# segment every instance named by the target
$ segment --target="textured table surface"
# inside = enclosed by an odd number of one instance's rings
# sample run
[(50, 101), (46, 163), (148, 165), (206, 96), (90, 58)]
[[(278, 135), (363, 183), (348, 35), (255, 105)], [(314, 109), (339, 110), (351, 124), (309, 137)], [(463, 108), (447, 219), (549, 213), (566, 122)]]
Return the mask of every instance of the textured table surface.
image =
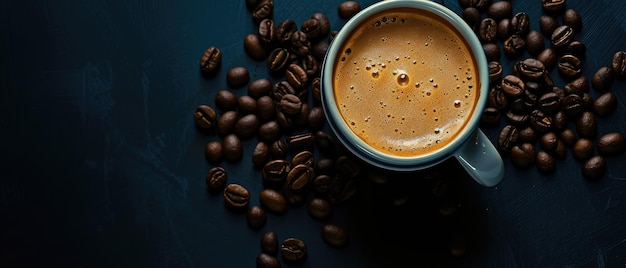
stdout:
[[(243, 0), (197, 1), (83, 1), (7, 0), (0, 2), (0, 241), (0, 264), (4, 267), (254, 267), (262, 232), (275, 230), (280, 238), (297, 237), (307, 242), (309, 254), (302, 267), (626, 267), (626, 153), (607, 158), (607, 174), (598, 182), (587, 181), (580, 174), (580, 163), (570, 155), (558, 162), (554, 174), (541, 174), (534, 168), (519, 170), (505, 156), (506, 178), (497, 186), (489, 189), (474, 183), (454, 162), (440, 172), (436, 182), (451, 189), (444, 200), (435, 195), (442, 188), (420, 179), (404, 181), (403, 187), (378, 187), (395, 198), (379, 197), (380, 189), (364, 187), (350, 202), (337, 206), (331, 219), (325, 221), (313, 220), (303, 207), (292, 208), (284, 215), (268, 215), (268, 223), (259, 230), (248, 229), (244, 216), (225, 209), (220, 195), (208, 195), (203, 177), (211, 166), (204, 158), (204, 145), (217, 137), (197, 132), (191, 114), (198, 104), (211, 104), (218, 89), (227, 88), (225, 74), (231, 67), (246, 66), (252, 79), (269, 77), (264, 62), (253, 61), (243, 51), (243, 38), (256, 30)], [(609, 65), (614, 52), (626, 49), (626, 6), (623, 1), (568, 1), (568, 7), (578, 10), (583, 18), (583, 31), (576, 36), (588, 46), (584, 72), (590, 78), (599, 67)], [(316, 11), (328, 14), (333, 30), (339, 30), (345, 21), (337, 16), (338, 1), (275, 1), (274, 20), (290, 18), (300, 23)], [(262, 184), (259, 172), (251, 167), (250, 156), (256, 140), (245, 141), (244, 159), (238, 164), (224, 163), (230, 181), (244, 184), (253, 194), (251, 204), (257, 205)], [(618, 81), (610, 88), (618, 97), (618, 110), (609, 117), (598, 119), (598, 133), (626, 132), (626, 82)], [(324, 222), (338, 223), (348, 229), (351, 240), (346, 248), (333, 248), (325, 244), (318, 233)], [(214, 77), (201, 77), (197, 60), (207, 46), (221, 47), (224, 56), (221, 68)], [(514, 13), (524, 11), (530, 15), (532, 29), (539, 29), (540, 1), (512, 1)], [(453, 215), (441, 216), (438, 208), (445, 203), (457, 209)], [(494, 142), (500, 127), (482, 128)], [(456, 0), (446, 0), (444, 4), (459, 14), (461, 10)], [(450, 245), (465, 252), (460, 258), (451, 254)], [(511, 60), (503, 57), (504, 70), (510, 70)], [(555, 83), (564, 83), (554, 71)], [(245, 89), (236, 89), (236, 95), (245, 94)], [(361, 1), (362, 8), (374, 1)], [(396, 206), (393, 201), (407, 201)]]

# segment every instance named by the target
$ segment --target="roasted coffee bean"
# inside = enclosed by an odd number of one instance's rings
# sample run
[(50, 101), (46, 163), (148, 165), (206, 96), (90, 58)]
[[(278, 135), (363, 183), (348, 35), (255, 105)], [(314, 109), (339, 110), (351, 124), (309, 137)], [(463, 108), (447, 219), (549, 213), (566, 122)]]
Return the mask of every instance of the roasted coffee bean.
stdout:
[(575, 124), (578, 135), (583, 138), (593, 139), (597, 133), (597, 122), (595, 117), (593, 113), (589, 111), (583, 111), (579, 117), (576, 120)]
[(217, 163), (221, 161), (223, 156), (223, 147), (220, 141), (210, 141), (205, 147), (205, 155), (207, 160), (211, 163)]
[(330, 29), (331, 27), (330, 22), (328, 18), (325, 14), (320, 12), (315, 12), (317, 13), (312, 14), (311, 19), (314, 19), (318, 21), (319, 27), (319, 37), (326, 37), (330, 33)]
[(544, 134), (543, 134), (540, 139), (540, 144), (542, 149), (548, 152), (553, 152), (555, 151), (558, 144), (558, 139), (555, 133), (553, 132), (548, 132)]
[(205, 177), (205, 181), (209, 191), (213, 192), (214, 191), (221, 191), (227, 183), (228, 175), (226, 171), (223, 167), (212, 167), (207, 173)]
[(296, 95), (290, 94), (285, 94), (281, 99), (279, 104), (279, 108), (281, 112), (285, 113), (285, 115), (292, 116), (298, 115), (301, 111), (303, 105), (301, 100)]
[(540, 54), (545, 48), (544, 38), (542, 34), (538, 31), (534, 30), (531, 30), (526, 36), (526, 48), (530, 55), (536, 56)]
[(306, 258), (307, 254), (307, 249), (306, 245), (302, 240), (295, 238), (287, 238), (282, 242), (280, 250), (283, 259), (289, 262), (301, 262)]
[(498, 148), (503, 152), (508, 152), (517, 142), (519, 136), (518, 131), (518, 130), (515, 126), (511, 125), (506, 125), (501, 131), (498, 137)]
[(332, 206), (328, 200), (322, 198), (316, 197), (315, 197), (308, 202), (307, 208), (309, 215), (316, 219), (323, 220), (327, 219), (331, 216), (333, 211)]
[(354, 178), (360, 175), (361, 169), (360, 165), (357, 163), (355, 159), (346, 155), (342, 155), (337, 158), (335, 163), (337, 172), (349, 178)]
[(278, 40), (279, 43), (284, 45), (290, 43), (291, 37), (292, 34), (298, 30), (298, 26), (297, 26), (296, 22), (290, 19), (286, 19), (280, 23), (276, 26), (276, 32)]
[(305, 33), (307, 37), (311, 40), (313, 40), (321, 36), (321, 33), (320, 24), (318, 20), (312, 18), (305, 20), (301, 25), (300, 30), (304, 33)]
[(583, 93), (582, 99), (583, 109), (591, 110), (593, 109), (594, 101), (593, 97), (588, 93)]
[(539, 109), (540, 109), (545, 112), (548, 113), (558, 110), (561, 106), (561, 99), (560, 101), (559, 95), (553, 92), (549, 92), (544, 94), (539, 98)]
[(322, 62), (328, 49), (329, 45), (328, 41), (323, 40), (319, 40), (317, 41), (311, 45), (311, 55), (315, 57), (319, 62)]
[(312, 97), (313, 95), (313, 101), (314, 99), (315, 103), (320, 103), (321, 101), (321, 89), (320, 85), (321, 81), (320, 77), (316, 77), (312, 80), (311, 85), (311, 90), (310, 88), (311, 93)]
[(261, 96), (257, 101), (257, 116), (258, 116), (260, 120), (265, 122), (270, 120), (274, 118), (276, 113), (276, 110), (274, 101), (271, 97), (267, 96)]
[(302, 88), (307, 85), (308, 81), (308, 75), (305, 69), (303, 69), (300, 65), (294, 64), (289, 64), (286, 70), (285, 75), (288, 82), (295, 88)]
[(497, 61), (491, 61), (488, 63), (489, 71), (490, 83), (492, 83), (499, 82), (502, 77), (503, 69), (501, 64)]
[(232, 68), (227, 72), (226, 77), (228, 85), (232, 88), (239, 88), (244, 86), (249, 82), (250, 78), (249, 72), (247, 68), (243, 67), (235, 67), (233, 68)]
[(516, 98), (522, 95), (525, 89), (525, 85), (523, 80), (515, 75), (509, 74), (504, 77), (501, 82), (501, 87), (503, 92), (508, 96), (512, 98)]
[(513, 34), (508, 37), (508, 38), (504, 40), (503, 45), (504, 50), (506, 54), (512, 57), (521, 55), (523, 52), (526, 46), (525, 38), (519, 35)]
[(324, 125), (326, 121), (326, 119), (325, 114), (322, 107), (320, 106), (314, 106), (309, 112), (307, 116), (307, 121), (309, 129), (313, 130), (317, 130), (321, 129)]
[(518, 141), (522, 143), (533, 143), (537, 140), (537, 136), (536, 131), (531, 127), (529, 125), (518, 130)]
[(529, 119), (530, 125), (538, 132), (545, 132), (551, 129), (552, 125), (552, 121), (551, 117), (547, 115), (543, 112), (540, 110), (533, 110), (530, 114)]
[(486, 57), (489, 62), (499, 61), (501, 55), (500, 48), (497, 44), (493, 43), (486, 43), (482, 45), (482, 46)]
[(260, 192), (259, 196), (261, 205), (269, 211), (276, 214), (284, 214), (287, 210), (287, 202), (284, 196), (280, 192), (270, 188), (265, 188)]
[[(308, 77), (308, 78), (312, 78), (317, 77), (320, 75), (320, 67), (318, 62), (316, 58), (312, 55), (307, 55), (303, 57), (300, 63), (301, 68), (305, 71)], [(307, 79), (307, 83), (309, 79)]]
[(496, 40), (497, 36), (497, 23), (494, 19), (487, 17), (482, 20), (479, 26), (478, 36), (481, 41), (485, 43), (493, 42)]
[(303, 100), (301, 109), (299, 115), (298, 113), (294, 119), (294, 122), (295, 126), (301, 129), (307, 126), (308, 124), (308, 116), (310, 112), (309, 104)]
[(512, 35), (511, 27), (510, 23), (510, 19), (506, 18), (501, 20), (498, 23), (498, 31), (497, 29), (498, 34), (498, 38), (503, 41), (507, 39), (508, 37)]
[(566, 48), (566, 49), (565, 53), (570, 54), (571, 54), (582, 60), (586, 59), (586, 45), (580, 41), (577, 40), (573, 40)]
[(274, 5), (273, 0), (259, 0), (259, 2), (256, 6), (252, 12), (252, 16), (254, 21), (257, 23), (261, 22), (263, 19), (267, 19), (272, 17)]
[(488, 126), (494, 126), (498, 125), (500, 121), (501, 115), (500, 111), (496, 108), (492, 107), (488, 107), (484, 109), (484, 110), (481, 117), (481, 124)]
[(321, 234), (324, 241), (328, 244), (334, 247), (341, 247), (345, 246), (348, 242), (348, 233), (344, 228), (332, 223), (327, 223), (322, 226)]
[(519, 70), (518, 71), (522, 78), (525, 78), (530, 80), (537, 81), (544, 77), (543, 76), (545, 71), (545, 67), (542, 62), (536, 59), (532, 58), (524, 59), (519, 66)]
[(544, 85), (534, 81), (526, 81), (525, 83), (525, 87), (526, 91), (533, 92), (531, 93), (538, 94), (542, 94), (546, 91)]
[(566, 84), (566, 87), (564, 87), (564, 91), (567, 86), (572, 91), (568, 92), (564, 92), (567, 94), (571, 94), (574, 93), (581, 96), (586, 92), (589, 92), (589, 89), (590, 85), (586, 76), (585, 75), (581, 75), (581, 76), (573, 80)]
[(597, 115), (601, 117), (605, 117), (611, 114), (617, 107), (617, 99), (616, 95), (612, 92), (609, 91), (604, 93), (594, 100), (593, 109), (596, 114)]
[(351, 178), (343, 173), (337, 173), (332, 179), (328, 187), (328, 192), (327, 192), (330, 203), (337, 205), (342, 204), (351, 198), (356, 193), (357, 187), (357, 182), (355, 178)]
[(565, 9), (566, 5), (566, 0), (542, 0), (542, 6), (543, 10), (550, 14), (556, 14), (561, 12)]
[(238, 113), (235, 111), (228, 111), (224, 113), (223, 113), (218, 119), (216, 123), (216, 128), (218, 133), (222, 136), (224, 136), (233, 132), (235, 126), (238, 121)]
[(285, 48), (277, 48), (273, 50), (272, 50), (269, 55), (267, 59), (267, 64), (266, 64), (268, 69), (273, 72), (279, 72), (282, 70), (284, 70), (289, 63), (291, 55), (290, 54), (289, 50)]
[(359, 2), (355, 1), (345, 1), (341, 3), (340, 3), (338, 7), (338, 13), (339, 17), (345, 20), (349, 19), (353, 16), (360, 11), (361, 8)]
[(288, 147), (285, 141), (281, 139), (278, 139), (272, 143), (270, 148), (271, 154), (272, 157), (276, 159), (284, 159), (286, 156), (288, 152)]
[(559, 27), (559, 23), (558, 22), (554, 16), (544, 15), (542, 15), (539, 20), (539, 23), (540, 29), (543, 35), (548, 38), (551, 38), (553, 32)]
[(258, 136), (260, 140), (269, 143), (271, 143), (280, 138), (281, 134), (281, 130), (279, 124), (275, 121), (271, 120), (273, 121), (268, 121), (259, 126), (258, 131)]
[(568, 117), (566, 113), (562, 111), (558, 111), (552, 115), (552, 125), (553, 129), (557, 130), (561, 130), (565, 129), (568, 125)]
[(467, 7), (474, 7), (480, 10), (484, 10), (485, 9), (490, 5), (491, 1), (492, 0), (460, 0), (459, 2), (461, 6), (462, 7), (466, 8)]
[(305, 149), (310, 148), (313, 144), (315, 137), (312, 133), (301, 133), (303, 134), (298, 134), (287, 137), (287, 143), (288, 147), (291, 152), (298, 152)]
[(538, 98), (537, 94), (533, 93), (533, 91), (526, 89), (521, 97), (522, 102), (523, 100), (524, 110), (528, 111), (534, 109), (537, 103), (538, 99)]
[(473, 7), (469, 7), (462, 10), (462, 17), (465, 22), (473, 29), (477, 29), (478, 25), (480, 25), (481, 19), (481, 14), (479, 10)]
[(592, 155), (593, 157), (594, 149), (593, 141), (589, 139), (585, 138), (579, 138), (575, 143), (572, 150), (572, 153), (575, 159), (583, 161), (589, 159)]
[(275, 25), (273, 20), (268, 18), (262, 20), (259, 24), (258, 29), (258, 35), (261, 42), (265, 47), (270, 47), (274, 46), (277, 42), (277, 35)]
[(556, 65), (557, 59), (557, 53), (551, 48), (545, 48), (544, 50), (539, 53), (536, 57), (536, 59), (542, 62), (547, 70), (551, 70)]
[(578, 12), (576, 10), (572, 9), (568, 9), (563, 13), (562, 18), (563, 24), (568, 26), (572, 28), (575, 32), (580, 32), (583, 26), (582, 22), (582, 18)]
[(487, 15), (497, 21), (499, 21), (506, 18), (510, 18), (511, 17), (513, 13), (511, 12), (513, 11), (511, 3), (507, 1), (498, 1), (490, 4), (487, 10)]
[(317, 175), (313, 182), (313, 188), (316, 193), (321, 194), (327, 194), (329, 188), (332, 181), (332, 179), (329, 175), (325, 174)]
[(273, 99), (277, 102), (280, 102), (285, 95), (290, 94), (295, 95), (297, 94), (295, 90), (288, 81), (280, 81), (273, 85), (271, 94)]
[(314, 171), (312, 167), (308, 165), (304, 164), (301, 164), (293, 166), (293, 165), (286, 178), (285, 187), (292, 191), (302, 191), (306, 189), (315, 177)]
[(543, 151), (539, 151), (536, 155), (536, 160), (535, 160), (538, 170), (543, 173), (553, 173), (556, 169), (556, 161), (555, 157), (551, 154), (547, 152)]
[(582, 167), (582, 172), (585, 178), (589, 180), (598, 180), (602, 178), (606, 172), (606, 163), (605, 159), (601, 156), (593, 156), (584, 163)]
[(568, 79), (574, 79), (578, 77), (582, 74), (582, 70), (583, 64), (581, 60), (574, 56), (569, 54), (565, 54), (558, 59), (557, 66), (558, 72), (563, 76)]
[(510, 110), (507, 112), (510, 112), (514, 114), (517, 114), (522, 115), (527, 113), (528, 111), (526, 108), (526, 106), (524, 101), (521, 97), (519, 98), (514, 99), (510, 106)]
[(277, 258), (268, 254), (264, 253), (259, 253), (261, 254), (257, 255), (256, 262), (256, 267), (259, 268), (279, 268), (281, 267), (280, 263)]
[(617, 78), (622, 79), (626, 78), (626, 52), (624, 51), (619, 51), (614, 54), (612, 61), (611, 68), (615, 74)]
[(567, 96), (562, 100), (561, 105), (563, 112), (569, 116), (574, 116), (578, 114), (582, 111), (583, 107), (582, 103), (582, 99), (579, 95), (573, 94), (571, 94)]
[(306, 55), (310, 53), (311, 45), (311, 43), (306, 34), (306, 33), (299, 31), (295, 32), (291, 34), (290, 42), (291, 46), (290, 45), (291, 52), (292, 52), (297, 55), (302, 56)]
[(286, 177), (290, 170), (290, 163), (284, 160), (280, 159), (276, 159), (266, 163), (263, 167), (262, 172), (262, 176), (265, 181), (276, 182), (283, 181)]
[(241, 139), (248, 139), (252, 137), (257, 133), (260, 123), (260, 122), (256, 114), (247, 114), (246, 116), (240, 117), (234, 127), (235, 134)]
[(211, 129), (215, 126), (217, 118), (217, 115), (214, 109), (206, 105), (199, 105), (195, 110), (194, 115), (193, 113), (194, 120), (197, 126), (202, 129), (206, 130)]
[(252, 153), (252, 162), (254, 167), (257, 168), (262, 168), (266, 163), (270, 161), (270, 149), (268, 144), (262, 141), (261, 141), (259, 142), (258, 142), (254, 149)]
[(333, 174), (334, 172), (334, 162), (333, 158), (327, 157), (321, 157), (315, 164), (315, 171), (316, 175), (326, 175)]
[(559, 133), (559, 140), (563, 141), (563, 143), (567, 146), (573, 146), (577, 139), (576, 134), (573, 129), (568, 128), (563, 130)]
[(242, 157), (243, 153), (243, 147), (239, 137), (233, 134), (227, 134), (223, 139), (223, 154), (226, 161), (234, 163), (240, 161)]
[(529, 115), (527, 113), (523, 112), (517, 113), (512, 110), (508, 110), (505, 114), (507, 121), (514, 125), (519, 126), (523, 126), (528, 123), (529, 119)]
[(269, 95), (271, 91), (273, 86), (271, 81), (269, 79), (265, 78), (260, 78), (251, 82), (248, 86), (247, 94), (248, 96), (253, 98), (254, 99), (258, 99), (263, 96)]
[(264, 253), (274, 256), (278, 254), (279, 246), (278, 236), (277, 236), (276, 232), (272, 231), (266, 231), (261, 238), (260, 242), (261, 250)]
[(527, 13), (523, 12), (517, 12), (511, 19), (511, 29), (513, 34), (515, 35), (524, 36), (529, 32), (530, 26), (530, 19)]
[(558, 48), (564, 48), (566, 47), (573, 41), (575, 33), (573, 29), (570, 26), (564, 25), (557, 27), (552, 34), (550, 38), (552, 45), (553, 45)]
[(263, 60), (268, 56), (269, 52), (263, 45), (258, 35), (256, 34), (249, 34), (245, 36), (243, 43), (244, 49), (249, 56), (253, 59), (259, 61)]
[(558, 140), (557, 146), (555, 151), (554, 154), (557, 158), (562, 159), (563, 159), (566, 157), (567, 151), (566, 145), (560, 140)]
[(232, 183), (227, 185), (224, 189), (223, 195), (225, 203), (228, 207), (234, 209), (239, 210), (244, 208), (248, 206), (250, 197), (249, 191), (243, 186), (239, 184)]
[(597, 148), (600, 154), (605, 155), (616, 155), (622, 153), (626, 148), (626, 140), (623, 134), (617, 132), (608, 133), (600, 136), (597, 142)]
[(256, 113), (257, 105), (257, 103), (255, 99), (251, 97), (246, 95), (243, 95), (238, 98), (238, 103), (237, 108), (238, 106), (238, 111), (242, 114), (249, 114)]
[(302, 151), (293, 156), (291, 160), (291, 165), (295, 167), (295, 166), (300, 165), (304, 165), (308, 167), (313, 167), (315, 159), (313, 153), (310, 151)]
[(596, 71), (591, 79), (591, 84), (593, 88), (599, 91), (605, 91), (609, 89), (613, 83), (615, 78), (613, 71), (610, 67), (602, 66), (604, 67), (601, 67)]
[(536, 154), (534, 146), (530, 143), (523, 143), (523, 144), (512, 147), (510, 153), (510, 157), (513, 163), (516, 167), (524, 169), (528, 168), (534, 164), (536, 158)]
[(235, 110), (237, 106), (238, 102), (238, 98), (237, 97), (232, 91), (224, 89), (222, 89), (217, 92), (214, 99), (216, 105), (220, 110), (225, 111)]
[(331, 156), (335, 154), (337, 149), (336, 147), (334, 138), (329, 134), (322, 130), (319, 130), (315, 132), (314, 139), (316, 145), (320, 152), (324, 154), (324, 155)]
[(501, 111), (505, 110), (508, 106), (508, 99), (505, 93), (502, 91), (501, 86), (497, 85), (491, 89), (488, 96), (488, 102), (489, 106), (494, 107)]
[(212, 46), (206, 49), (203, 53), (200, 59), (200, 65), (201, 71), (207, 74), (211, 74), (215, 72), (220, 66), (222, 57), (222, 53), (220, 49), (216, 47)]
[(250, 227), (254, 229), (258, 229), (265, 225), (266, 221), (267, 221), (267, 217), (264, 209), (259, 206), (253, 206), (248, 209), (246, 216), (247, 223)]

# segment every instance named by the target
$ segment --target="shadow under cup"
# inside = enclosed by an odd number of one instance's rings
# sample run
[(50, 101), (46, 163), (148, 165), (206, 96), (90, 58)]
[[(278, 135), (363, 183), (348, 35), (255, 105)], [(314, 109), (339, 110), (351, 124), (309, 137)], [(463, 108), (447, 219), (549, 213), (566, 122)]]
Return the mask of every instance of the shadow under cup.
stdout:
[[(481, 185), (494, 186), (503, 179), (503, 163), (498, 151), (478, 127), (481, 115), (487, 101), (489, 81), (488, 66), (481, 44), (473, 32), (461, 18), (452, 11), (441, 5), (430, 1), (402, 0), (378, 2), (364, 9), (350, 19), (337, 34), (329, 47), (322, 67), (321, 82), (321, 91), (322, 105), (330, 126), (332, 130), (343, 145), (356, 156), (373, 165), (384, 169), (396, 171), (414, 171), (424, 169), (440, 163), (454, 156), (469, 174), (474, 179)], [(413, 17), (423, 14), (428, 17), (433, 17), (447, 27), (453, 27), (451, 32), (455, 32), (465, 42), (478, 77), (473, 77), (474, 87), (469, 87), (475, 97), (474, 108), (463, 119), (458, 131), (445, 142), (431, 150), (409, 154), (398, 154), (375, 147), (355, 133), (348, 123), (367, 121), (370, 117), (345, 119), (340, 108), (341, 102), (334, 87), (337, 78), (335, 65), (352, 51), (343, 47), (353, 36), (354, 32), (369, 26), (373, 20), (377, 23), (382, 22), (400, 20), (393, 12), (409, 13)], [(402, 70), (398, 72), (392, 62), (400, 59), (402, 50), (410, 49), (404, 43), (388, 42), (386, 49), (398, 49), (400, 56), (371, 63), (364, 59), (354, 60), (355, 70), (369, 71), (374, 78), (378, 78), (378, 72), (373, 68), (381, 68), (381, 75), (393, 76), (401, 80)], [(393, 109), (400, 114), (421, 113), (421, 108), (395, 104), (392, 103)], [(386, 134), (377, 136), (382, 137), (397, 130), (390, 124), (381, 124), (376, 132)], [(426, 82), (418, 79), (411, 81), (412, 90), (423, 92)], [(363, 102), (361, 108), (374, 110), (381, 109), (370, 102)], [(425, 123), (407, 120), (407, 124), (415, 125), (414, 129), (424, 128)], [(460, 93), (439, 86), (436, 90), (443, 92), (447, 95)], [(448, 69), (461, 68), (456, 66), (438, 67), (446, 73)], [(411, 59), (412, 64), (420, 65), (421, 59)], [(404, 148), (411, 150), (418, 145), (411, 143)], [(376, 83), (371, 83), (371, 90), (390, 90), (375, 88)], [(412, 77), (413, 73), (406, 71), (407, 77)], [(382, 108), (378, 113), (384, 113), (386, 108)], [(407, 29), (407, 35), (411, 33), (411, 29)], [(430, 37), (427, 33), (418, 33)], [(421, 140), (419, 136), (413, 140)], [(420, 43), (413, 46), (428, 44)], [(362, 49), (364, 44), (358, 44)], [(463, 95), (457, 97), (463, 100)], [(420, 90), (420, 83), (424, 84)]]

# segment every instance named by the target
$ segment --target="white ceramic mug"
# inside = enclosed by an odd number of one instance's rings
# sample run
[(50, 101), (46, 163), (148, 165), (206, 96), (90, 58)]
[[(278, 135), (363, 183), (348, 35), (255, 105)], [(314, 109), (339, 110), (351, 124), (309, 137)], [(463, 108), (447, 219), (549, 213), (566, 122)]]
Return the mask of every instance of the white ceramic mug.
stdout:
[[(321, 89), (322, 105), (331, 128), (341, 143), (356, 156), (373, 165), (385, 169), (397, 171), (414, 171), (429, 168), (442, 162), (454, 156), (473, 179), (480, 184), (486, 186), (494, 186), (502, 180), (504, 171), (502, 158), (491, 142), (479, 128), (479, 122), (487, 101), (489, 86), (489, 79), (488, 64), (481, 44), (472, 30), (458, 15), (444, 6), (430, 1), (410, 0), (395, 0), (378, 2), (362, 10), (350, 19), (337, 34), (329, 47), (322, 67), (321, 82)], [(468, 45), (478, 70), (480, 86), (475, 88), (478, 92), (478, 99), (472, 113), (462, 130), (446, 145), (434, 151), (425, 154), (410, 156), (400, 156), (382, 152), (369, 145), (355, 134), (348, 126), (340, 113), (333, 86), (334, 73), (334, 65), (338, 58), (342, 56), (341, 45), (350, 38), (350, 34), (364, 21), (370, 19), (372, 15), (378, 16), (384, 11), (398, 8), (405, 9), (415, 9), (433, 14), (442, 20), (446, 21), (455, 28)]]

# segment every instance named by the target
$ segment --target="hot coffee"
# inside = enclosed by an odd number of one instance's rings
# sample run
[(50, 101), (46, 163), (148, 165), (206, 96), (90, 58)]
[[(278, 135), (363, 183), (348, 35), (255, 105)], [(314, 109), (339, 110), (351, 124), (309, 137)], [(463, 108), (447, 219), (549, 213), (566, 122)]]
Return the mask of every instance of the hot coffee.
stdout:
[(386, 154), (407, 157), (429, 154), (445, 146), (464, 130), (478, 102), (481, 88), (477, 65), (470, 48), (460, 33), (452, 25), (431, 13), (415, 9), (396, 8), (371, 16), (360, 23), (341, 46), (334, 67), (332, 79), (336, 104), (341, 116), (352, 132), (371, 147)]

